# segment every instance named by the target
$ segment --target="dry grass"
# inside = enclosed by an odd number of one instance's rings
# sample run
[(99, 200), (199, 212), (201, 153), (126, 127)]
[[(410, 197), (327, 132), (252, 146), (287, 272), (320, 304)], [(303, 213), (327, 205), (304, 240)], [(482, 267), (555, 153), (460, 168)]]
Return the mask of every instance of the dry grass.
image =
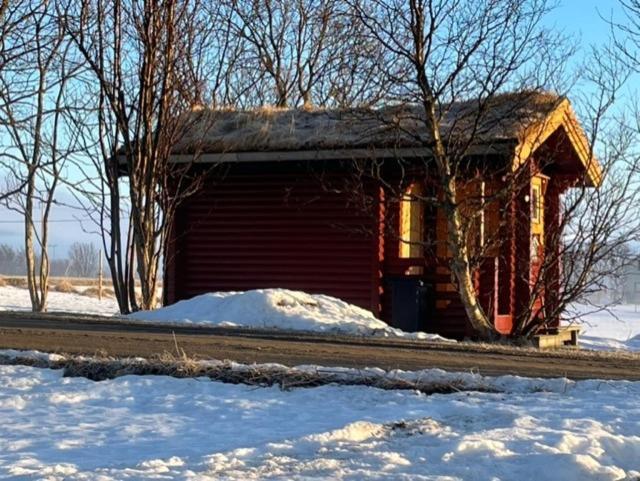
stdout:
[[(233, 111), (203, 108), (195, 110), (184, 117), (183, 135), (174, 146), (173, 154), (188, 154), (196, 152), (217, 153), (242, 152), (310, 151), (330, 149), (411, 148), (421, 147), (430, 140), (423, 128), (423, 114), (416, 105), (391, 105), (380, 109), (363, 108), (334, 110), (314, 109), (291, 109), (266, 106), (247, 111)], [(563, 99), (555, 95), (531, 91), (497, 95), (491, 101), (481, 119), (478, 119), (477, 101), (459, 101), (445, 107), (441, 124), (443, 130), (456, 136), (474, 133), (477, 145), (481, 140), (492, 145), (495, 141), (518, 140), (530, 125), (547, 117), (550, 113), (558, 108)]]
[(0, 277), (0, 287), (2, 287), (7, 286), (7, 282), (4, 277)]
[[(97, 286), (100, 281), (96, 278), (89, 278), (67, 277), (52, 276), (48, 280), (53, 284), (62, 281), (67, 281), (76, 286)], [(8, 285), (16, 287), (27, 287), (26, 276), (18, 276), (4, 275), (3, 277)], [(106, 275), (103, 280), (103, 285), (111, 285), (111, 279)], [(139, 281), (136, 281), (136, 286), (140, 286)], [(162, 286), (162, 282), (160, 282), (158, 286)]]
[(81, 377), (96, 381), (102, 381), (128, 375), (160, 375), (178, 378), (208, 378), (213, 381), (262, 387), (277, 386), (284, 390), (314, 387), (330, 384), (366, 386), (389, 390), (415, 390), (428, 394), (440, 393), (444, 394), (465, 391), (500, 392), (489, 385), (469, 385), (463, 381), (407, 380), (363, 371), (360, 375), (346, 375), (342, 372), (328, 368), (307, 369), (303, 370), (279, 365), (243, 365), (228, 361), (200, 361), (189, 357), (183, 353), (176, 355), (168, 353), (149, 359), (133, 358), (112, 358), (100, 353), (93, 357), (79, 357), (67, 356), (58, 360), (36, 359), (31, 357), (15, 358), (0, 355), (0, 364), (11, 365), (27, 365), (40, 368), (63, 369), (65, 377)]
[(22, 277), (8, 277), (6, 278), (5, 279), (6, 285), (18, 288), (26, 288), (27, 286), (27, 282), (26, 278)]
[(73, 284), (67, 280), (63, 279), (63, 280), (58, 281), (53, 285), (52, 290), (54, 290), (58, 292), (69, 293), (73, 293), (77, 292)]
[[(91, 286), (78, 293), (84, 296), (95, 298), (99, 298), (99, 288), (95, 286)], [(102, 292), (103, 297), (112, 298), (115, 294), (113, 289), (109, 288), (103, 287)]]

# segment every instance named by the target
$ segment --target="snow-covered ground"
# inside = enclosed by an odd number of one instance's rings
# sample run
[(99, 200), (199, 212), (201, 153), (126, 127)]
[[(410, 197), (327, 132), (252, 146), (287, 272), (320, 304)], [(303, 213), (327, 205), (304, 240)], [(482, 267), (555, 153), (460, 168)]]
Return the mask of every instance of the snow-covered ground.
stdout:
[[(48, 310), (52, 312), (75, 312), (96, 315), (112, 316), (119, 311), (117, 303), (114, 298), (105, 298), (101, 301), (96, 298), (89, 297), (74, 293), (69, 293), (50, 291), (48, 295)], [(31, 304), (28, 290), (25, 288), (18, 288), (10, 286), (0, 286), (0, 310), (31, 310)]]
[(60, 371), (21, 366), (0, 366), (0, 479), (94, 480), (169, 479), (204, 480), (241, 480), (264, 479), (293, 480), (333, 479), (436, 480), (636, 480), (640, 474), (640, 383), (586, 381), (582, 382), (521, 380), (511, 377), (492, 381), (512, 392), (496, 394), (469, 392), (429, 396), (410, 391), (385, 391), (373, 388), (333, 385), (288, 391), (218, 383), (203, 379), (177, 379), (160, 376), (127, 376), (97, 383), (81, 378), (63, 378)]
[(640, 306), (634, 305), (617, 305), (611, 306), (604, 310), (599, 310), (597, 307), (579, 304), (574, 306), (570, 314), (579, 316), (583, 328), (580, 337), (580, 343), (583, 348), (602, 350), (621, 350), (640, 351)]
[[(356, 372), (336, 369), (343, 376), (377, 373), (412, 380), (446, 382), (462, 390), (453, 394), (425, 395), (415, 391), (387, 391), (370, 387), (329, 385), (315, 388), (288, 390), (218, 383), (205, 378), (177, 379), (164, 376), (126, 376), (98, 383), (82, 378), (64, 378), (61, 371), (23, 366), (0, 365), (0, 480), (94, 481), (162, 479), (204, 480), (305, 480), (328, 479), (357, 480), (560, 480), (639, 480), (640, 470), (640, 382), (570, 381), (563, 379), (541, 380), (512, 377), (486, 378), (470, 373), (449, 374), (435, 369), (413, 373), (385, 373), (376, 369)], [(168, 322), (197, 322), (214, 318), (218, 324), (308, 329), (313, 326), (332, 332), (341, 319), (352, 333), (374, 333), (383, 326), (367, 312), (330, 298), (278, 291), (271, 296), (253, 294), (205, 296), (183, 306), (169, 307), (156, 314)], [(633, 306), (614, 309), (620, 321), (604, 313), (586, 315), (585, 339), (590, 348), (640, 348), (633, 338), (640, 333), (640, 322)], [(116, 311), (115, 301), (51, 292), (50, 309), (110, 315)], [(26, 290), (0, 286), (0, 309), (29, 309), (29, 298)], [(494, 389), (499, 393), (479, 392), (473, 389)], [(56, 355), (40, 355), (40, 359), (56, 359)]]

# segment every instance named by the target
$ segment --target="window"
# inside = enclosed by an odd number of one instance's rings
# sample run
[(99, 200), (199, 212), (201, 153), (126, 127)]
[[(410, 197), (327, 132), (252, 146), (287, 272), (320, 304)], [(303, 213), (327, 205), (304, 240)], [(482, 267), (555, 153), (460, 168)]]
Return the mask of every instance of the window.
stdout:
[(532, 194), (531, 198), (532, 208), (532, 221), (538, 223), (542, 223), (542, 205), (541, 186), (538, 184), (534, 184), (532, 187)]
[(423, 224), (424, 210), (424, 205), (421, 198), (423, 193), (419, 184), (413, 183), (407, 190), (400, 202), (400, 235), (399, 258), (418, 258), (423, 257), (423, 238), (424, 228)]

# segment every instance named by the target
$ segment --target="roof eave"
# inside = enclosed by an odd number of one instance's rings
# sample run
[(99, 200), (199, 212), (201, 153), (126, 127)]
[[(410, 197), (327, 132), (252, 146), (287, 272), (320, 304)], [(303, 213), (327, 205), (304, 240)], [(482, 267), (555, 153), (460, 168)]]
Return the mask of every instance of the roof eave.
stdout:
[[(259, 151), (237, 152), (221, 152), (192, 154), (176, 153), (171, 156), (171, 161), (177, 163), (200, 163), (204, 164), (215, 163), (266, 162), (289, 161), (338, 160), (347, 160), (381, 158), (401, 158), (405, 159), (431, 157), (433, 152), (430, 147), (379, 148), (371, 147), (372, 148), (299, 150), (289, 151)], [(468, 151), (468, 155), (472, 156), (479, 155), (513, 155), (515, 141), (511, 140), (471, 146)]]

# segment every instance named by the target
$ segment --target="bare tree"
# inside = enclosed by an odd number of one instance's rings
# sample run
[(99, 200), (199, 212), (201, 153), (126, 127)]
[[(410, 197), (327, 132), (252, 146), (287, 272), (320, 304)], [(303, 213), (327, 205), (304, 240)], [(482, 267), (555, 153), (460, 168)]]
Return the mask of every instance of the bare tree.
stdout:
[(260, 82), (260, 77), (253, 72), (248, 72), (243, 64), (244, 44), (234, 33), (236, 28), (233, 18), (233, 6), (226, 1), (218, 2), (201, 2), (197, 14), (192, 20), (192, 28), (186, 33), (192, 37), (187, 43), (189, 51), (187, 55), (191, 60), (186, 66), (189, 79), (185, 85), (195, 87), (198, 92), (196, 100), (205, 106), (207, 104), (214, 108), (238, 107), (253, 99), (252, 93)]
[(5, 120), (1, 126), (10, 142), (3, 155), (12, 162), (12, 171), (22, 173), (17, 177), (25, 180), (24, 189), (17, 189), (21, 193), (8, 205), (20, 212), (24, 219), (24, 236), (28, 286), (33, 311), (45, 311), (48, 293), (49, 261), (48, 245), (49, 237), (48, 223), (64, 164), (75, 148), (75, 135), (66, 119), (74, 99), (67, 89), (76, 71), (66, 62), (70, 44), (64, 36), (53, 6), (50, 2), (43, 1), (22, 6), (23, 10), (15, 15), (24, 19), (8, 38), (2, 40), (15, 52), (4, 64), (0, 84), (0, 113)]
[(255, 79), (253, 96), (248, 101), (254, 105), (271, 103), (278, 107), (349, 106), (356, 104), (372, 104), (384, 95), (382, 77), (376, 74), (379, 64), (379, 47), (363, 35), (361, 23), (355, 21), (350, 8), (346, 3), (335, 0), (270, 0), (265, 2), (254, 0), (228, 0), (234, 27), (235, 42), (242, 46), (241, 61), (249, 79)]
[[(10, 68), (13, 63), (20, 57), (26, 54), (29, 46), (20, 38), (19, 34), (24, 28), (32, 14), (30, 9), (25, 10), (15, 3), (11, 3), (7, 0), (3, 0), (0, 4), (0, 77), (6, 68)], [(3, 179), (4, 185), (0, 190), (0, 201), (6, 200), (21, 192), (29, 180), (16, 168), (16, 164), (9, 155), (1, 155), (0, 160), (0, 165), (7, 173), (6, 179)], [(4, 116), (0, 116), (0, 127), (7, 125), (10, 120)]]
[(0, 244), (0, 273), (7, 275), (20, 275), (24, 274), (23, 252), (7, 244)]
[(640, 201), (640, 177), (638, 173), (639, 159), (632, 153), (638, 137), (618, 119), (611, 119), (606, 133), (599, 135), (603, 179), (602, 184), (594, 188), (587, 187), (587, 182), (573, 184), (571, 189), (566, 191), (554, 217), (559, 227), (546, 234), (544, 253), (539, 258), (538, 274), (532, 287), (531, 302), (516, 321), (515, 335), (527, 337), (544, 328), (557, 326), (560, 319), (570, 320), (575, 317), (572, 307), (577, 303), (591, 304), (593, 310), (607, 309), (616, 298), (593, 299), (592, 295), (610, 288), (609, 284), (621, 276), (625, 268), (635, 260), (629, 253), (629, 247), (640, 240), (640, 219), (636, 208)]
[[(89, 207), (95, 209), (99, 228), (104, 234), (105, 252), (121, 313), (154, 307), (161, 274), (160, 262), (165, 252), (167, 234), (171, 228), (174, 211), (179, 202), (197, 188), (198, 182), (191, 174), (189, 161), (179, 164), (169, 162), (172, 148), (187, 127), (190, 111), (207, 100), (208, 90), (200, 75), (210, 73), (207, 62), (211, 57), (206, 48), (215, 24), (199, 30), (204, 24), (204, 3), (197, 0), (175, 0), (162, 3), (94, 0), (67, 2), (60, 7), (66, 20), (65, 28), (88, 68), (85, 85), (87, 95), (93, 102), (90, 112), (77, 123), (94, 129), (85, 129), (84, 141), (86, 148), (98, 153), (92, 158), (100, 175), (92, 187), (82, 191), (90, 196)], [(139, 303), (135, 288), (136, 279), (140, 281), (141, 295)], [(228, 68), (226, 64), (219, 64), (220, 69)]]
[[(623, 89), (627, 80), (640, 74), (640, 1), (621, 1), (625, 22), (610, 22), (615, 36), (609, 45), (594, 48), (581, 68), (586, 85), (587, 94), (581, 99), (583, 118), (588, 119), (589, 145), (593, 151), (596, 147), (602, 169), (603, 183), (596, 189), (587, 188), (584, 184), (576, 184), (564, 197), (556, 217), (561, 229), (547, 240), (547, 248), (539, 266), (540, 272), (534, 287), (535, 296), (546, 299), (542, 304), (528, 306), (527, 315), (518, 320), (516, 332), (526, 336), (550, 322), (556, 324), (560, 318), (572, 320), (578, 314), (570, 308), (575, 303), (589, 304), (592, 310), (606, 310), (616, 298), (604, 298), (594, 301), (593, 294), (600, 292), (619, 280), (627, 267), (637, 261), (631, 253), (633, 245), (640, 240), (640, 218), (637, 207), (640, 203), (640, 157), (638, 150), (640, 139), (640, 114), (635, 102), (625, 99)], [(627, 106), (612, 111), (611, 107), (620, 96), (627, 102)]]
[(68, 253), (68, 263), (69, 261), (68, 271), (71, 275), (86, 278), (95, 276), (98, 272), (98, 268), (100, 252), (93, 243), (85, 243), (75, 242), (70, 247)]
[[(352, 3), (358, 19), (365, 27), (369, 36), (383, 46), (391, 98), (397, 102), (420, 106), (414, 118), (422, 127), (417, 138), (431, 153), (422, 161), (433, 176), (435, 190), (428, 195), (413, 194), (418, 200), (438, 209), (446, 225), (446, 247), (449, 267), (468, 320), (480, 337), (490, 338), (496, 335), (494, 326), (482, 306), (475, 286), (474, 277), (492, 242), (477, 243), (477, 221), (487, 208), (487, 202), (500, 202), (514, 194), (528, 179), (525, 168), (513, 173), (504, 165), (503, 171), (490, 174), (482, 162), (470, 165), (471, 149), (500, 118), (493, 117), (496, 100), (506, 91), (531, 92), (531, 96), (514, 96), (509, 111), (522, 110), (536, 93), (553, 86), (570, 51), (561, 37), (545, 29), (541, 23), (550, 7), (546, 0), (515, 1), (502, 0), (481, 4), (467, 0), (447, 1), (432, 0), (388, 1), (372, 0)], [(479, 178), (507, 179), (493, 187), (491, 194), (484, 193)], [(500, 227), (496, 226), (494, 234), (499, 238)], [(499, 223), (510, 222), (506, 216)], [(459, 109), (451, 115), (452, 108)]]
[[(414, 201), (439, 214), (446, 223), (446, 245), (435, 245), (440, 239), (416, 242), (423, 256), (427, 249), (440, 250), (439, 257), (445, 256), (468, 319), (480, 337), (491, 338), (497, 334), (479, 296), (477, 281), (487, 258), (492, 259), (510, 232), (528, 232), (536, 199), (530, 199), (531, 183), (537, 173), (554, 170), (545, 159), (567, 155), (550, 151), (550, 144), (534, 155), (523, 156), (518, 170), (492, 162), (490, 166), (473, 154), (473, 145), (483, 142), (483, 134), (516, 111), (530, 111), (524, 121), (545, 117), (544, 109), (535, 114), (530, 104), (550, 89), (563, 92), (563, 67), (572, 52), (563, 38), (542, 28), (541, 21), (550, 7), (546, 1), (521, 2), (501, 1), (478, 7), (473, 1), (354, 2), (358, 16), (368, 29), (370, 35), (384, 46), (392, 97), (401, 104), (391, 120), (379, 118), (430, 151), (422, 161), (429, 176), (420, 191), (407, 191), (416, 166), (400, 158), (395, 159), (401, 177), (389, 180), (378, 162), (367, 173), (384, 182), (387, 202)], [(527, 337), (546, 328), (555, 328), (572, 305), (599, 288), (627, 264), (618, 257), (628, 243), (638, 239), (640, 223), (635, 206), (639, 202), (638, 115), (611, 114), (637, 56), (637, 18), (621, 28), (630, 38), (617, 44), (617, 52), (609, 46), (594, 50), (579, 72), (587, 93), (576, 104), (589, 134), (578, 142), (588, 162), (583, 177), (554, 181), (550, 198), (561, 199), (541, 212), (552, 224), (542, 234), (544, 241), (529, 252), (520, 252), (511, 262), (528, 267), (518, 271), (515, 282), (530, 291), (528, 306), (517, 306), (513, 336)], [(504, 110), (504, 91), (516, 91), (510, 109)], [(639, 15), (638, 3), (627, 3), (629, 15)], [(423, 127), (417, 131), (402, 127), (417, 123)], [(596, 150), (601, 169), (594, 167)], [(551, 113), (557, 104), (551, 103), (546, 111)], [(549, 97), (563, 102), (561, 94)]]
[[(297, 87), (305, 105), (309, 105), (311, 101), (310, 87), (314, 80), (313, 73), (322, 51), (333, 14), (334, 1), (312, 5), (310, 1), (294, 2), (279, 0), (265, 2), (250, 0), (232, 0), (232, 12), (239, 20), (236, 25), (237, 38), (248, 41), (249, 46), (247, 59), (252, 67), (253, 73), (262, 73), (260, 77), (270, 81), (274, 91), (274, 104), (279, 107), (285, 107), (295, 102), (294, 93)], [(310, 71), (312, 75), (304, 78), (302, 74)]]
[(615, 44), (617, 56), (626, 61), (629, 66), (637, 71), (640, 69), (640, 0), (620, 0), (624, 17), (621, 21), (610, 21), (611, 24), (616, 34)]

